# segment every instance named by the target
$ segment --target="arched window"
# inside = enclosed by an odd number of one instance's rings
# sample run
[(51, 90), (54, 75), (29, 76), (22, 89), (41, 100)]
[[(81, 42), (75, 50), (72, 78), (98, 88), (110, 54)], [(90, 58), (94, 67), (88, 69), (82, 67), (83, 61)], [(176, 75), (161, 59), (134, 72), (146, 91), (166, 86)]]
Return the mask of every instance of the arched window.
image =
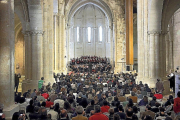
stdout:
[(102, 26), (100, 26), (99, 29), (99, 41), (102, 42)]
[(79, 42), (79, 27), (77, 27), (77, 42)]
[(91, 42), (91, 27), (88, 27), (88, 42)]

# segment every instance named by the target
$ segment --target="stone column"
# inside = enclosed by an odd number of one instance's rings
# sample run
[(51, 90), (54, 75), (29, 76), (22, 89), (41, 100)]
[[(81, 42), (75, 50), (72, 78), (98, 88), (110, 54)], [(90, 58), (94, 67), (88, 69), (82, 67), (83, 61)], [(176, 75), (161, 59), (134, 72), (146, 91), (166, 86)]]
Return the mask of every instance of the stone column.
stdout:
[(1, 7), (0, 14), (0, 55), (0, 79), (0, 94), (1, 98), (0, 99), (0, 103), (4, 104), (4, 112), (7, 120), (11, 118), (13, 113), (18, 111), (19, 110), (18, 105), (15, 105), (14, 102), (14, 50), (15, 52), (14, 44), (15, 40), (14, 33), (14, 0), (2, 0), (4, 1), (0, 1), (0, 9)]
[(31, 48), (32, 44), (31, 41), (32, 43), (31, 39), (31, 35), (29, 31), (25, 31), (24, 33), (23, 31), (24, 36), (25, 46), (25, 77), (26, 81), (28, 78), (29, 80), (32, 79), (32, 74), (31, 76), (32, 70), (31, 72), (32, 68), (32, 62), (31, 64), (32, 60), (32, 55), (31, 57), (32, 53)]
[(32, 80), (39, 80), (42, 76), (43, 78), (43, 74), (41, 73), (43, 73), (42, 69), (43, 71), (43, 58), (42, 43), (42, 39), (43, 31), (33, 31), (32, 34)]
[(48, 9), (49, 11), (48, 6), (47, 0), (42, 1), (44, 2), (43, 5), (43, 28), (44, 30), (43, 39), (42, 43), (43, 41), (43, 47), (42, 45), (43, 49), (43, 74), (45, 81), (49, 79), (49, 46), (48, 31)]
[[(169, 53), (168, 57), (169, 65), (168, 63), (169, 67), (167, 67), (171, 70), (173, 70), (173, 40), (169, 39)], [(171, 72), (170, 70), (169, 72)]]
[(166, 43), (166, 73), (168, 74), (170, 72), (169, 63), (170, 65), (169, 60), (169, 34), (167, 34), (166, 37), (165, 41)]
[(145, 82), (146, 83), (151, 87), (155, 87), (156, 81), (157, 83), (156, 79), (159, 78), (159, 52), (160, 54), (159, 49), (160, 49), (159, 46), (159, 40), (160, 32), (152, 31), (150, 32), (149, 30), (148, 34), (148, 38), (150, 43), (149, 47), (150, 45), (149, 52), (149, 66), (150, 64), (149, 71), (149, 79), (146, 79)]

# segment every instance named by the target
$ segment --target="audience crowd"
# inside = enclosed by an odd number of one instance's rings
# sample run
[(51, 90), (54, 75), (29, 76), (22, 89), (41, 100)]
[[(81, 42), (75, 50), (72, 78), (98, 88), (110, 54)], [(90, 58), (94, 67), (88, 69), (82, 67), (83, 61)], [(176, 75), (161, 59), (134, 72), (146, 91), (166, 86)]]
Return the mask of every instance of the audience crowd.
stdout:
[[(180, 120), (180, 91), (177, 95), (178, 97), (174, 99), (171, 94), (168, 99), (164, 101), (162, 100), (163, 98), (162, 91), (159, 91), (160, 88), (151, 88), (146, 84), (141, 83), (140, 81), (137, 85), (135, 80), (136, 74), (121, 73), (119, 74), (93, 73), (86, 73), (82, 74), (76, 73), (74, 74), (66, 74), (68, 75), (61, 74), (60, 77), (61, 79), (57, 82), (52, 84), (48, 83), (48, 86), (41, 82), (38, 86), (39, 89), (29, 90), (23, 94), (19, 93), (15, 93), (15, 102), (20, 105), (25, 104), (26, 108), (25, 110), (21, 110), (13, 114), (12, 120), (23, 120), (27, 119), (32, 120), (93, 120), (158, 120)], [(40, 81), (44, 81), (43, 77)], [(158, 80), (157, 82), (162, 82)]]

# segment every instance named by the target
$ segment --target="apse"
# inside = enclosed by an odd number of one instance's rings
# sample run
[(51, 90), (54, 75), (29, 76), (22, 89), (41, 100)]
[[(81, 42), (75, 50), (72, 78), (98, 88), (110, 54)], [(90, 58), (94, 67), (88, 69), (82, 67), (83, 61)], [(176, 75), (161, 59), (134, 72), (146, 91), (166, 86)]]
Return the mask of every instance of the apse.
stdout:
[(86, 4), (78, 9), (73, 15), (68, 25), (69, 30), (68, 31), (68, 43), (67, 43), (69, 48), (67, 51), (69, 54), (68, 58), (70, 61), (70, 59), (88, 55), (93, 56), (97, 56), (110, 58), (112, 53), (111, 50), (111, 37), (112, 39), (111, 31), (112, 33), (109, 23), (109, 21), (105, 12), (97, 6), (93, 4)]

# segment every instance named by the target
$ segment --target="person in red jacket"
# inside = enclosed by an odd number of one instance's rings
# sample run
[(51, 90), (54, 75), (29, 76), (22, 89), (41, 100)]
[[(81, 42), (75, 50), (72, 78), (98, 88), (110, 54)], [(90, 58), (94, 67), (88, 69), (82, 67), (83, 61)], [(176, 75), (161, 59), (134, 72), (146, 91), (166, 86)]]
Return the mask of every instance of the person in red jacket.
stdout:
[(103, 113), (108, 112), (108, 111), (110, 108), (110, 106), (108, 106), (108, 102), (106, 100), (105, 102), (104, 100), (103, 105), (101, 108), (101, 112)]
[(46, 99), (50, 98), (49, 97), (49, 95), (47, 91), (46, 91), (40, 96), (42, 96)]
[(156, 94), (153, 95), (157, 98), (155, 99), (163, 99), (163, 95), (161, 94), (162, 93), (157, 91)]
[(94, 108), (94, 114), (91, 116), (90, 116), (89, 120), (109, 120), (109, 119), (106, 115), (102, 114), (100, 110), (100, 106), (98, 105), (97, 104)]
[(50, 98), (48, 98), (46, 102), (46, 106), (44, 107), (49, 108), (50, 108), (51, 105), (54, 105), (54, 103), (50, 101)]
[(174, 102), (173, 109), (176, 114), (176, 115), (180, 115), (180, 91), (178, 91), (177, 96), (178, 97), (174, 99)]

